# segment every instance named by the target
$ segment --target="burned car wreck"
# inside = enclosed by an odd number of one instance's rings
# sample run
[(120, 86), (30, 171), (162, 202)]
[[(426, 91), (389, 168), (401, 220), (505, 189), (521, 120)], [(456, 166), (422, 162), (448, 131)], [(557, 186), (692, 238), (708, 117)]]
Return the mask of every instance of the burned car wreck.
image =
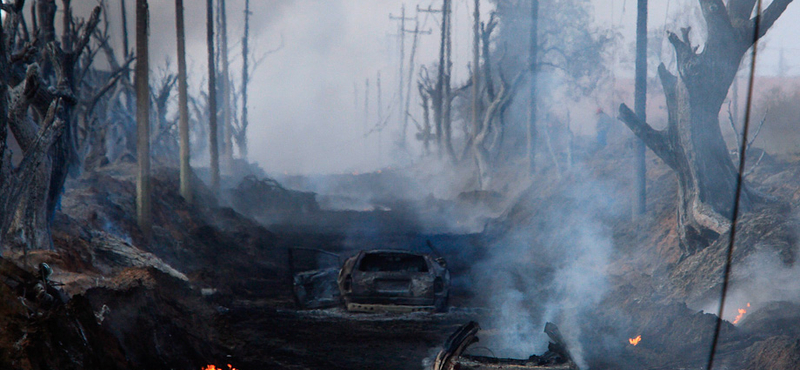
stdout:
[[(289, 254), (295, 300), (299, 308), (325, 308), (343, 304), (348, 311), (365, 312), (390, 312), (445, 311), (448, 307), (450, 276), (443, 259), (426, 254), (399, 250), (381, 250), (361, 251), (348, 258), (338, 267), (331, 266), (330, 258), (333, 254), (327, 251), (304, 249), (319, 254), (311, 260), (317, 263), (317, 269), (296, 272), (299, 259), (298, 249), (290, 250)], [(330, 261), (321, 262), (322, 257)]]
[(346, 260), (341, 270), (337, 281), (348, 311), (398, 311), (402, 312), (417, 311), (434, 311), (441, 312), (447, 309), (450, 278), (446, 265), (441, 259), (434, 259), (430, 255), (402, 251), (386, 250), (362, 251)]

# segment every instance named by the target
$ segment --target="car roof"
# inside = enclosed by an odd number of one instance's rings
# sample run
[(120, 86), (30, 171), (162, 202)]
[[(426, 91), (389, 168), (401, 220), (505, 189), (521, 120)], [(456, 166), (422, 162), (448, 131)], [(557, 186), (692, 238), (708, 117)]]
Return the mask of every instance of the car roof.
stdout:
[(428, 254), (424, 253), (416, 252), (406, 250), (402, 250), (380, 249), (375, 249), (377, 250), (373, 250), (363, 251), (364, 254), (403, 254), (412, 255), (425, 256)]

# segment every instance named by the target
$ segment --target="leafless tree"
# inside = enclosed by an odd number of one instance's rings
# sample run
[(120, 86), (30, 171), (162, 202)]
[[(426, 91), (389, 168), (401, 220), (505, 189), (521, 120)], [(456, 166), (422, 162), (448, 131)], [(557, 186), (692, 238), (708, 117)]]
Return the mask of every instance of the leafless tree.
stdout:
[[(682, 29), (680, 36), (669, 31), (668, 37), (676, 53), (678, 74), (671, 74), (663, 64), (659, 66), (659, 75), (666, 96), (668, 108), (668, 128), (659, 132), (640, 119), (624, 104), (620, 106), (620, 117), (636, 135), (677, 173), (679, 184), (678, 220), (680, 242), (686, 256), (704, 248), (729, 229), (738, 175), (722, 136), (718, 115), (744, 55), (753, 45), (755, 41), (767, 32), (793, 0), (774, 0), (764, 11), (760, 19), (752, 17), (756, 0), (699, 0), (707, 26), (707, 40), (703, 47), (691, 43), (689, 27)], [(742, 211), (750, 210), (762, 197), (750, 188), (744, 187), (740, 203)]]
[[(0, 227), (0, 236), (7, 245), (29, 248), (51, 248), (50, 225), (68, 174), (79, 171), (78, 130), (75, 109), (79, 101), (76, 90), (81, 77), (81, 56), (99, 22), (101, 9), (96, 7), (87, 21), (75, 22), (69, 9), (69, 1), (65, 1), (64, 21), (65, 32), (60, 43), (56, 41), (55, 23), (56, 7), (55, 0), (41, 0), (37, 2), (34, 32), (18, 32), (18, 26), (25, 24), (23, 11), (24, 1), (18, 0), (11, 4), (3, 4), (2, 8), (6, 15), (2, 29), (2, 39), (0, 43), (0, 73), (4, 74), (0, 102), (3, 120), (1, 147), (0, 180), (2, 184), (2, 223)], [(6, 125), (25, 154), (22, 164), (14, 169), (10, 163), (6, 132)], [(36, 34), (35, 39), (25, 42), (26, 34)]]
[[(488, 189), (491, 177), (491, 167), (489, 151), (494, 148), (487, 146), (487, 140), (492, 132), (497, 137), (502, 136), (503, 125), (502, 120), (503, 115), (521, 83), (524, 76), (525, 70), (519, 71), (512, 81), (507, 81), (501, 72), (498, 77), (500, 87), (496, 90), (491, 66), (492, 62), (489, 45), (492, 33), (497, 25), (497, 20), (493, 13), (487, 23), (481, 24), (479, 36), (476, 40), (476, 44), (481, 41), (483, 54), (483, 79), (486, 95), (485, 104), (481, 104), (481, 96), (477, 97), (473, 108), (476, 119), (470, 135), (469, 143), (474, 154), (478, 170), (479, 187), (483, 190)], [(480, 70), (481, 66), (477, 66), (476, 71)], [(477, 92), (483, 90), (472, 88)], [(482, 49), (475, 45), (475, 49)]]

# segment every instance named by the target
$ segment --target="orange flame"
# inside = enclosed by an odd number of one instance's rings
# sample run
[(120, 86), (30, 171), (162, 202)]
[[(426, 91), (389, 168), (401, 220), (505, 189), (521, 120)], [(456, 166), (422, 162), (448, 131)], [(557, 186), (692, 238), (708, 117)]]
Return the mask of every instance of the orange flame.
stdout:
[[(214, 365), (207, 365), (207, 366), (201, 369), (202, 370), (225, 370), (224, 368), (220, 367), (218, 368)], [(232, 367), (232, 365), (231, 364), (227, 364), (227, 370), (237, 370), (236, 368)]]
[(642, 338), (641, 339), (641, 335), (636, 336), (638, 337), (633, 338), (629, 338), (629, 343), (634, 346), (638, 345)]
[(747, 303), (746, 308), (742, 308), (738, 309), (738, 314), (735, 318), (733, 322), (733, 324), (737, 324), (743, 317), (747, 312), (747, 308), (751, 307), (750, 306), (750, 303)]

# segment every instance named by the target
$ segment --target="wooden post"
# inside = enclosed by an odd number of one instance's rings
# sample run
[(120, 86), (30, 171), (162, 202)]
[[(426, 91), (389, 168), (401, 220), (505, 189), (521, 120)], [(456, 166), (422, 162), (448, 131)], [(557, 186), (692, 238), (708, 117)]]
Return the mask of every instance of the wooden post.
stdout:
[(530, 97), (529, 108), (527, 138), (527, 145), (529, 165), (529, 174), (533, 175), (535, 171), (535, 161), (537, 134), (536, 124), (537, 116), (537, 81), (538, 61), (537, 57), (538, 47), (538, 18), (539, 0), (531, 0), (531, 20), (529, 53), (530, 87), (529, 93)]
[(211, 187), (214, 194), (218, 196), (220, 191), (220, 174), (219, 161), (218, 138), (217, 122), (216, 81), (216, 75), (214, 59), (215, 55), (214, 50), (213, 0), (207, 0), (207, 38), (209, 83), (208, 81), (209, 113), (209, 130), (210, 152)]
[(191, 204), (193, 200), (190, 181), (190, 153), (189, 134), (188, 111), (187, 78), (185, 51), (185, 32), (183, 0), (175, 0), (176, 14), (178, 77), (179, 103), (179, 128), (180, 162), (180, 192), (187, 203)]
[(138, 224), (144, 235), (149, 239), (152, 229), (150, 167), (150, 153), (149, 106), (150, 100), (148, 60), (148, 5), (147, 0), (136, 0), (136, 63), (135, 78), (137, 101), (136, 117), (137, 121), (137, 158), (138, 162), (137, 183), (137, 218)]

